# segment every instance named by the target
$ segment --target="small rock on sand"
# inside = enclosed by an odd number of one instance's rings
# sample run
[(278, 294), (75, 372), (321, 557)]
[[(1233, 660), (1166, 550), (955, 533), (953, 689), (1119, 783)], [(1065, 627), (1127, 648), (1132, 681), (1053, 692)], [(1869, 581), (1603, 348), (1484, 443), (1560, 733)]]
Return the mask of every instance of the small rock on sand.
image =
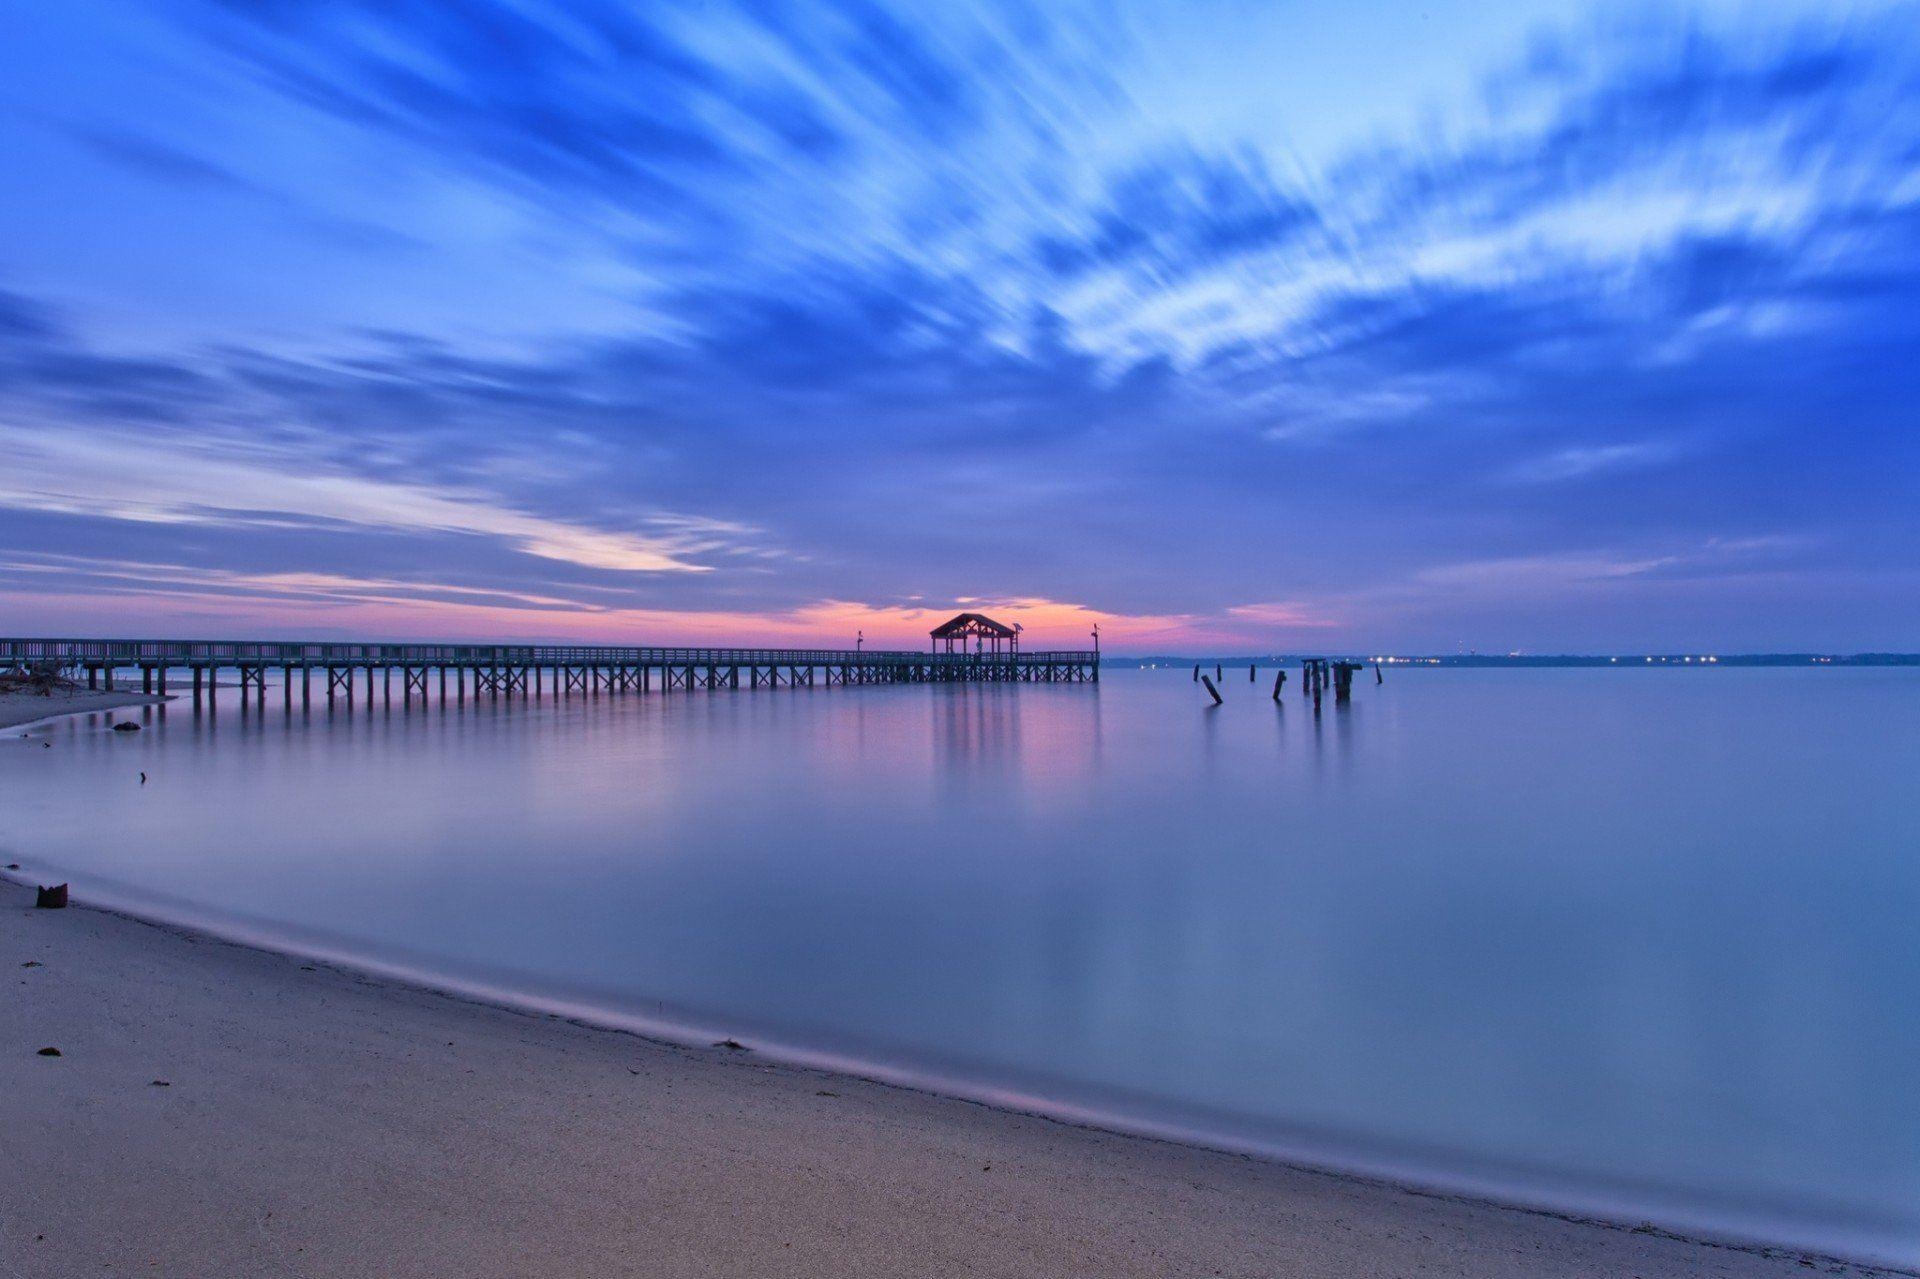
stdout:
[(61, 1057), (63, 1054), (59, 1048), (51, 1046), (41, 1048), (37, 1051), (37, 1055), (45, 1057)]

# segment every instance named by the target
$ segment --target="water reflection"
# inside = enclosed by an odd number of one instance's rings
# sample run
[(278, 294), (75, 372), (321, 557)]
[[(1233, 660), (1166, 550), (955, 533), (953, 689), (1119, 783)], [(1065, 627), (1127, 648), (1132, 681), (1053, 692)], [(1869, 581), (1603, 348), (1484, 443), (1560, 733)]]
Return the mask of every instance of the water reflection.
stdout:
[[(1920, 758), (1920, 682), (1907, 672), (1422, 672), (1356, 688), (1351, 705), (1232, 679), (1217, 710), (1186, 672), (1108, 673), (1099, 687), (780, 689), (711, 694), (395, 698), (395, 705), (284, 701), (124, 711), (151, 731), (115, 735), (99, 714), (39, 728), (54, 750), (0, 741), (0, 838), (10, 861), (104, 892), (527, 992), (875, 1061), (1271, 1148), (1497, 1183), (1562, 1200), (1898, 1252), (1920, 1232), (1920, 1108), (1909, 1075), (1920, 1050), (1920, 875), (1909, 777)], [(73, 821), (73, 794), (89, 796), (89, 821)]]

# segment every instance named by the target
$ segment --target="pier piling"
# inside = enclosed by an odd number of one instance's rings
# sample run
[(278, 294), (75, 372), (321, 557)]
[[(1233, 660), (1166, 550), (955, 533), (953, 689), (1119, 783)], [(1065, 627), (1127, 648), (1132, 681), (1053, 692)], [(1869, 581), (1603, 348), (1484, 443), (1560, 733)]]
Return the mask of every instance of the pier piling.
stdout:
[(0, 665), (53, 663), (86, 671), (89, 688), (116, 689), (118, 669), (137, 670), (143, 690), (166, 692), (170, 669), (185, 668), (193, 687), (195, 705), (216, 706), (219, 670), (236, 670), (244, 710), (250, 693), (263, 710), (268, 672), (281, 679), (283, 706), (290, 710), (297, 671), (303, 708), (311, 705), (313, 669), (323, 670), (327, 702), (356, 709), (356, 679), (364, 679), (366, 708), (374, 707), (377, 681), (382, 699), (391, 708), (393, 668), (402, 670), (404, 705), (428, 704), (428, 672), (436, 671), (443, 706), (451, 669), (456, 699), (465, 704), (467, 675), (472, 674), (475, 694), (545, 696), (548, 673), (556, 696), (652, 692), (657, 671), (659, 691), (715, 691), (747, 688), (920, 683), (1097, 683), (1098, 651), (929, 652), (880, 650), (606, 648), (326, 643), (0, 639)]

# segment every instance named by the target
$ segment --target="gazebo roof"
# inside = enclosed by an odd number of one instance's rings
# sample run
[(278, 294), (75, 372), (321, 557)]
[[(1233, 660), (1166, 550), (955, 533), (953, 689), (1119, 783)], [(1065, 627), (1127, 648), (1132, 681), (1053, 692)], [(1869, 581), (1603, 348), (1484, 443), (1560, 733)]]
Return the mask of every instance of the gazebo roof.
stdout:
[(935, 640), (959, 636), (982, 635), (1012, 638), (1016, 635), (1015, 629), (979, 613), (963, 612), (930, 631)]

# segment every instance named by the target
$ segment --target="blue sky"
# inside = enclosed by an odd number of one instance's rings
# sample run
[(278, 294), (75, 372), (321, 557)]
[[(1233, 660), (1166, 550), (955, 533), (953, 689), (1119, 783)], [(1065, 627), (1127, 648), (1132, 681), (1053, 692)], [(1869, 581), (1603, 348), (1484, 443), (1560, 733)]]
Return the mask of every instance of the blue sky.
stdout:
[(840, 641), (853, 631), (908, 643), (961, 602), (1021, 619), (1039, 639), (1075, 644), (1097, 620), (1114, 649), (1909, 649), (1920, 647), (1920, 452), (1912, 425), (1920, 322), (1920, 17), (1911, 5), (1255, 4), (740, 3), (75, 0), (22, 6), (0, 56), (0, 612), (8, 632)]

